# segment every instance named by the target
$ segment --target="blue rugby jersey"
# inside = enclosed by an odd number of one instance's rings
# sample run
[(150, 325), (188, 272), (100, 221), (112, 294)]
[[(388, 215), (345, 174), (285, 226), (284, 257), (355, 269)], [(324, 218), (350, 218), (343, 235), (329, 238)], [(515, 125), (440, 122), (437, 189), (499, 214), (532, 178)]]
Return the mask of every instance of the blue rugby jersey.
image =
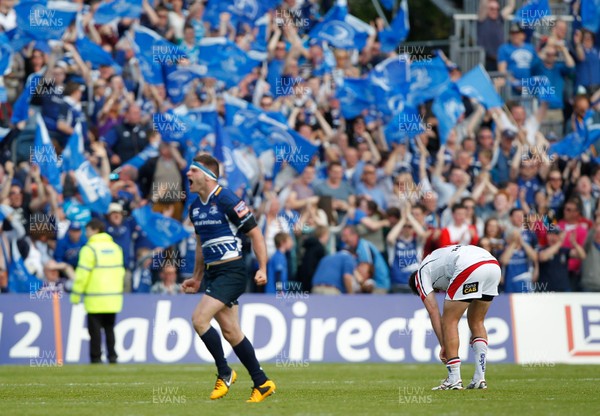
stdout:
[(237, 257), (242, 255), (242, 242), (238, 235), (239, 232), (247, 233), (257, 225), (254, 216), (245, 203), (231, 190), (217, 186), (210, 195), (207, 202), (203, 203), (199, 197), (192, 203), (189, 212), (190, 218), (196, 234), (200, 236), (202, 244), (202, 251), (205, 264)]

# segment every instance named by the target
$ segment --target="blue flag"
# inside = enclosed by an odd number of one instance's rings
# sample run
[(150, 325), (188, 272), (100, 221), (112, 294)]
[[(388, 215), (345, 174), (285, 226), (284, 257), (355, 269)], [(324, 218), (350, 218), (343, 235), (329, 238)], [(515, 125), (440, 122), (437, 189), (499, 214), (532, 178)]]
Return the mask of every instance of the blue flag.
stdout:
[(514, 13), (514, 21), (516, 21), (523, 27), (534, 27), (539, 24), (540, 21), (551, 15), (551, 12), (548, 0), (530, 0)]
[(93, 69), (97, 69), (100, 65), (112, 66), (116, 64), (111, 55), (103, 49), (98, 45), (90, 40), (86, 37), (76, 39), (75, 45), (82, 59), (87, 62), (91, 63)]
[(425, 131), (425, 126), (423, 118), (416, 108), (405, 105), (401, 112), (397, 113), (387, 125), (384, 131), (387, 143), (390, 145), (393, 143), (404, 143)]
[(78, 189), (83, 201), (83, 204), (92, 211), (99, 214), (106, 214), (109, 206), (112, 200), (110, 190), (106, 182), (102, 179), (88, 160), (85, 160), (75, 171)]
[(235, 192), (241, 187), (245, 188), (248, 184), (248, 180), (238, 165), (234, 147), (227, 132), (223, 132), (217, 136), (217, 142), (215, 148), (215, 157), (224, 165), (227, 183), (227, 187), (231, 189)]
[(400, 55), (391, 57), (377, 64), (369, 73), (369, 79), (372, 86), (376, 108), (385, 115), (391, 115), (402, 111), (410, 85), (409, 59), (407, 55)]
[(146, 82), (152, 85), (164, 84), (169, 71), (168, 66), (175, 70), (177, 65), (186, 55), (182, 50), (155, 32), (143, 26), (137, 26), (134, 30), (134, 35), (133, 44), (136, 56), (139, 60), (140, 68), (143, 76)]
[(336, 84), (336, 97), (340, 102), (341, 112), (345, 118), (354, 118), (361, 114), (364, 110), (368, 110), (371, 106), (375, 104), (375, 99), (371, 85), (371, 81), (367, 78), (346, 78), (338, 80)]
[(276, 164), (285, 162), (292, 167), (299, 173), (302, 173), (318, 149), (318, 146), (314, 145), (286, 124), (281, 123), (274, 120), (262, 113), (259, 117), (259, 130), (266, 136), (268, 141), (274, 145), (275, 153), (275, 160)]
[(13, 105), (13, 113), (11, 119), (11, 123), (15, 124), (21, 121), (29, 119), (29, 105), (32, 93), (36, 88), (39, 83), (42, 79), (41, 75), (37, 74), (30, 75), (22, 92)]
[(199, 63), (207, 67), (207, 72), (206, 76), (215, 78), (225, 82), (227, 88), (235, 86), (257, 66), (261, 64), (261, 60), (253, 59), (253, 53), (247, 53), (225, 37), (218, 37), (216, 38), (204, 38), (200, 41), (199, 48)]
[(227, 95), (225, 97), (225, 130), (229, 137), (233, 143), (237, 142), (252, 148), (258, 156), (272, 148), (270, 143), (266, 140), (263, 134), (258, 127), (260, 117), (262, 110), (243, 100)]
[(363, 49), (370, 34), (374, 32), (373, 28), (364, 22), (348, 13), (347, 5), (345, 1), (338, 1), (336, 5), (332, 7), (319, 23), (310, 31), (309, 37), (327, 42), (333, 47), (343, 49)]
[(600, 0), (581, 0), (580, 9), (581, 23), (584, 28), (596, 34), (600, 29)]
[(94, 22), (102, 25), (107, 24), (117, 19), (125, 18), (138, 19), (142, 12), (142, 0), (115, 0), (111, 2), (102, 2), (94, 14)]
[(438, 121), (438, 129), (440, 141), (443, 145), (449, 137), (451, 131), (457, 123), (459, 118), (464, 114), (465, 108), (462, 102), (462, 98), (455, 84), (450, 84), (447, 89), (434, 99), (432, 110)]
[(49, 134), (41, 114), (37, 114), (36, 119), (36, 130), (33, 153), (31, 156), (31, 161), (39, 166), (41, 175), (47, 178), (50, 184), (59, 194), (62, 193), (62, 189), (60, 171), (58, 164), (59, 161), (56, 153), (55, 148), (50, 139)]
[(11, 47), (15, 50), (22, 50), (28, 45), (36, 40), (33, 36), (27, 33), (17, 26), (11, 30), (6, 32), (5, 33), (10, 42)]
[(77, 5), (73, 5), (66, 2), (26, 1), (18, 4), (14, 7), (17, 17), (17, 21), (18, 29), (36, 40), (57, 40), (61, 39), (67, 29), (75, 18)]
[(394, 5), (394, 0), (380, 0), (380, 2), (386, 10), (392, 10), (392, 9)]
[(394, 51), (398, 46), (402, 42), (407, 39), (410, 29), (408, 7), (407, 0), (402, 0), (398, 11), (391, 23), (389, 28), (379, 32), (379, 37), (381, 45), (381, 50), (386, 53)]
[(448, 86), (450, 79), (448, 71), (444, 62), (441, 58), (436, 56), (429, 61), (419, 61), (410, 63), (410, 86), (407, 100), (411, 105), (416, 106), (436, 97)]
[(67, 144), (64, 149), (62, 155), (63, 160), (62, 167), (62, 171), (65, 172), (76, 170), (85, 160), (84, 154), (84, 142), (82, 132), (81, 124), (77, 123), (73, 133), (68, 140)]
[(189, 84), (195, 79), (206, 77), (207, 68), (203, 65), (195, 65), (181, 66), (176, 70), (168, 74), (166, 87), (167, 89), (167, 93), (172, 100), (173, 103), (179, 103), (183, 101), (188, 91)]
[[(28, 271), (25, 265), (16, 243), (16, 239), (12, 241), (12, 257), (11, 261), (8, 265), (8, 273), (9, 277), (8, 284), (8, 289), (10, 293), (29, 293), (38, 291), (42, 285), (42, 281)], [(2, 242), (2, 248), (5, 260), (7, 257), (7, 252), (8, 248), (5, 248)]]
[(138, 169), (146, 163), (149, 159), (160, 156), (159, 155), (158, 147), (152, 144), (149, 144), (140, 152), (137, 155), (123, 163), (123, 165), (129, 165), (134, 167)]
[(149, 204), (133, 210), (132, 215), (138, 225), (145, 231), (150, 242), (157, 247), (165, 248), (170, 246), (179, 242), (188, 236), (188, 232), (184, 228), (181, 222), (163, 215), (161, 213), (153, 212)]
[(11, 69), (13, 54), (13, 50), (6, 35), (4, 33), (0, 33), (0, 76), (6, 75), (10, 73)]
[(556, 143), (552, 144), (548, 150), (548, 155), (557, 154), (560, 156), (566, 156), (570, 158), (576, 158), (580, 156), (587, 150), (588, 144), (585, 135), (578, 134), (577, 132), (573, 132), (566, 136), (560, 141)]
[(461, 77), (456, 83), (459, 88), (460, 93), (464, 95), (475, 99), (487, 109), (497, 107), (502, 107), (503, 103), (502, 99), (497, 92), (488, 74), (481, 64), (480, 64)]

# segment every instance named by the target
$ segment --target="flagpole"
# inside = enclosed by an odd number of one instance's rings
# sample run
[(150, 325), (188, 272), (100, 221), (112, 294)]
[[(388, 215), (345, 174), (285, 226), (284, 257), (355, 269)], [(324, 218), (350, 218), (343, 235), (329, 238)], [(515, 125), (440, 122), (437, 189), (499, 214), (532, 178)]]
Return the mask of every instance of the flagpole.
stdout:
[(390, 26), (388, 21), (384, 14), (382, 9), (377, 0), (372, 0), (372, 2), (380, 18), (382, 18), (385, 23), (386, 27), (388, 27)]

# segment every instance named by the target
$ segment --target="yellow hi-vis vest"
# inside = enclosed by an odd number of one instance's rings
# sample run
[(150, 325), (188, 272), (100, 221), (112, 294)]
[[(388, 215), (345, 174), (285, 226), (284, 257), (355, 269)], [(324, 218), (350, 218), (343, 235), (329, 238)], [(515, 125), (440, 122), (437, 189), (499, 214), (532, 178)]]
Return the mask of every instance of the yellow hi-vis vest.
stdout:
[(121, 311), (123, 302), (123, 293), (125, 272), (122, 248), (116, 244), (111, 236), (105, 233), (99, 233), (90, 237), (87, 243), (80, 251), (75, 280), (70, 298), (72, 303), (79, 303), (83, 294), (85, 308), (88, 313), (116, 313)]

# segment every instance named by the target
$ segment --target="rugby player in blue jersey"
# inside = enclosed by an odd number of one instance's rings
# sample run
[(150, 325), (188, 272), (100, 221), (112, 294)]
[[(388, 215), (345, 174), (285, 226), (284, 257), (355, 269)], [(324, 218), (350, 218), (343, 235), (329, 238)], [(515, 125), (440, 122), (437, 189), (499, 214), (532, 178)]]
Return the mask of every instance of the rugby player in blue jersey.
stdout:
[(241, 331), (238, 310), (238, 298), (246, 289), (246, 269), (242, 257), (242, 244), (238, 233), (244, 233), (251, 241), (259, 266), (254, 279), (257, 285), (265, 285), (267, 281), (267, 253), (264, 238), (256, 223), (254, 216), (245, 203), (230, 190), (218, 185), (219, 165), (215, 158), (207, 154), (201, 154), (195, 157), (187, 174), (190, 185), (190, 193), (199, 195), (190, 206), (189, 215), (194, 226), (197, 240), (195, 267), (192, 278), (185, 280), (182, 285), (185, 293), (195, 293), (199, 290), (201, 282), (205, 280), (205, 292), (195, 310), (192, 317), (193, 326), (215, 360), (218, 372), (215, 386), (210, 398), (214, 400), (225, 396), (237, 377), (236, 372), (230, 368), (225, 357), (219, 334), (210, 323), (213, 318), (218, 322), (224, 337), (232, 346), (233, 350), (252, 378), (254, 385), (248, 402), (260, 402), (273, 393), (276, 387), (273, 381), (268, 379), (257, 360), (253, 346)]

